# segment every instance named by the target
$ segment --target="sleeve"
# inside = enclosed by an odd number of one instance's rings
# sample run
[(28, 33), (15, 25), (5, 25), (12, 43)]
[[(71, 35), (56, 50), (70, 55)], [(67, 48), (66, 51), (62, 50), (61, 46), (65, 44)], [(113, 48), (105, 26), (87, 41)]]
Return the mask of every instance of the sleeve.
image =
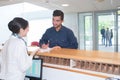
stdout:
[(43, 35), (41, 39), (40, 38), (39, 42), (40, 48), (42, 44), (47, 44), (48, 43), (48, 39), (47, 34), (48, 36), (48, 30), (46, 30), (46, 31)]
[(32, 60), (33, 56), (29, 56), (27, 52), (27, 49), (25, 45), (24, 46), (22, 45), (17, 46), (19, 47), (15, 47), (18, 49), (15, 49), (17, 54), (18, 54), (17, 58), (17, 62), (19, 69), (23, 72), (25, 72), (32, 64)]
[(72, 31), (71, 29), (69, 32), (68, 30), (68, 38), (69, 44), (68, 48), (70, 48), (77, 49), (78, 47), (78, 43), (76, 37), (75, 37), (73, 32)]

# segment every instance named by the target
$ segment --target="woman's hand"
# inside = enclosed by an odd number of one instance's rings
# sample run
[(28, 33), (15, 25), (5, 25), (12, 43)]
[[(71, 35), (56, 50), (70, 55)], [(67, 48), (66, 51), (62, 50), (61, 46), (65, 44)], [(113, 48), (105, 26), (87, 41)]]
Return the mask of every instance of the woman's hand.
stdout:
[(32, 56), (33, 56), (37, 53), (39, 52), (40, 48), (37, 49), (30, 54)]

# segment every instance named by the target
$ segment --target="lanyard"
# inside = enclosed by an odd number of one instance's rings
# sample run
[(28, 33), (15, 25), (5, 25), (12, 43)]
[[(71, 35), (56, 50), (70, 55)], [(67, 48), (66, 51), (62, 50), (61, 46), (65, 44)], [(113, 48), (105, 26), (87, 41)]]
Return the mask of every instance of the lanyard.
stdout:
[(27, 46), (27, 42), (21, 37), (17, 34), (15, 33), (12, 34), (12, 35), (20, 39), (22, 39), (26, 46)]

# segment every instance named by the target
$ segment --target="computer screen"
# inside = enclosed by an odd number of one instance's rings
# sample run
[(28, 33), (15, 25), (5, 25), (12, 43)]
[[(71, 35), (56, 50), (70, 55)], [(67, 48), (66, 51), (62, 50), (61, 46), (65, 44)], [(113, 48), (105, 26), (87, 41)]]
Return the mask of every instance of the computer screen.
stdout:
[(36, 59), (33, 59), (32, 65), (26, 72), (26, 77), (31, 78), (35, 78), (41, 80), (42, 80), (42, 68), (43, 60), (39, 58), (34, 58)]

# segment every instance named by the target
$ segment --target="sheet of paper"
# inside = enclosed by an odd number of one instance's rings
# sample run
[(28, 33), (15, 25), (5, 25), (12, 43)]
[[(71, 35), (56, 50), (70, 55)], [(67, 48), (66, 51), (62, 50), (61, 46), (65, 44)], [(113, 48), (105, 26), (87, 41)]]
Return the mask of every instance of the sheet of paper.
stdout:
[(49, 52), (53, 49), (51, 48), (43, 49), (38, 47), (34, 47), (30, 46), (32, 47), (28, 47), (28, 51), (36, 51), (34, 50), (40, 49), (40, 52)]
[(28, 51), (34, 51), (40, 48), (38, 47), (34, 47), (30, 46), (32, 47), (27, 47)]
[(49, 52), (53, 49), (52, 48), (49, 48), (45, 49), (40, 49), (40, 52)]

